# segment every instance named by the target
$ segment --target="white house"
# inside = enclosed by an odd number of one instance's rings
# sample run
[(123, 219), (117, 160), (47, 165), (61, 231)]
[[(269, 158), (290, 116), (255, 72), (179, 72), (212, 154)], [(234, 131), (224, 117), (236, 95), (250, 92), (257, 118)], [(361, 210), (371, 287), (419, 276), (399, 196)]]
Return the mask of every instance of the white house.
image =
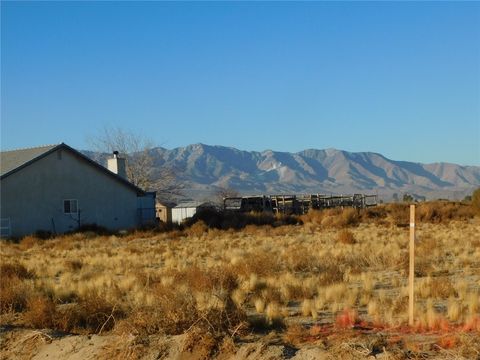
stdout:
[(56, 233), (62, 233), (77, 229), (80, 225), (93, 224), (116, 230), (132, 228), (155, 220), (155, 193), (148, 193), (126, 180), (125, 160), (118, 157), (118, 152), (108, 162), (108, 169), (67, 145), (63, 144), (1, 152), (0, 163), (0, 225), (1, 235), (17, 237), (33, 233), (40, 230)]

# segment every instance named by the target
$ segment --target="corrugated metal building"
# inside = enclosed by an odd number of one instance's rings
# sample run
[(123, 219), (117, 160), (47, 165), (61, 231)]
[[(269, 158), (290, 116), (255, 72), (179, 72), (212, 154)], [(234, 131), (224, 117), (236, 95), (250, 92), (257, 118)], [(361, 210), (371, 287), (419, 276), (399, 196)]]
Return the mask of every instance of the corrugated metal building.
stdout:
[(185, 219), (193, 217), (199, 209), (204, 208), (209, 208), (213, 206), (209, 203), (204, 202), (204, 203), (193, 201), (189, 201), (187, 202), (182, 202), (180, 203), (172, 209), (172, 222), (177, 223), (182, 223)]
[(182, 223), (185, 219), (190, 218), (196, 213), (197, 209), (201, 204), (200, 202), (191, 201), (189, 202), (182, 202), (173, 208), (172, 209), (172, 222), (177, 223)]

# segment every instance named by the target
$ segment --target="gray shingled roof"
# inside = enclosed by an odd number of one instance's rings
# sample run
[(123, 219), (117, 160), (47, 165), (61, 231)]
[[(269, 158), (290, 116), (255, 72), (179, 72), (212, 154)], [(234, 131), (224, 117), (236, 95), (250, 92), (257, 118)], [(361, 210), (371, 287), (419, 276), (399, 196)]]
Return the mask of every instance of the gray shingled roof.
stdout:
[(21, 149), (9, 151), (0, 152), (0, 177), (7, 173), (33, 160), (49, 151), (58, 146), (58, 144), (54, 145), (50, 145), (38, 147)]
[(99, 170), (121, 182), (141, 194), (145, 194), (145, 191), (133, 184), (131, 182), (112, 172), (103, 166), (99, 164), (80, 152), (63, 143), (57, 145), (53, 145), (31, 148), (0, 152), (0, 177), (2, 180), (31, 163), (36, 161), (49, 153), (54, 151), (57, 149), (65, 149), (87, 162)]

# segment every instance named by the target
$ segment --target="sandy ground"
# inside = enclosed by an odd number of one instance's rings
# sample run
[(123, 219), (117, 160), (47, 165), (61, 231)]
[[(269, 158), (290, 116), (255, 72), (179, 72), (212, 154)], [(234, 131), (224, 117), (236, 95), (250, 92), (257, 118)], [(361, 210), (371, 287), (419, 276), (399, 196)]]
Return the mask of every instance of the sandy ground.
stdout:
[(288, 359), (298, 360), (365, 359), (480, 359), (478, 344), (480, 339), (477, 333), (466, 334), (464, 349), (460, 351), (456, 349), (443, 349), (433, 344), (438, 342), (438, 334), (412, 334), (402, 337), (401, 342), (395, 343), (395, 335), (374, 333), (366, 334), (355, 333), (351, 331), (344, 334), (331, 334), (327, 337), (318, 337), (309, 341), (294, 345), (287, 344), (278, 334), (271, 333), (261, 336), (249, 336), (236, 340), (234, 346), (221, 346), (212, 353), (205, 346), (201, 339), (188, 339), (187, 335), (171, 336), (154, 335), (141, 338), (130, 335), (78, 335), (60, 334), (47, 330), (35, 330), (20, 328), (2, 328), (0, 336), (0, 360), (18, 360), (29, 359), (40, 360), (63, 359), (68, 360), (145, 359), (169, 359), (188, 360), (215, 359), (259, 360)]
[[(55, 334), (46, 330), (10, 329), (2, 331), (0, 343), (1, 345), (0, 360), (22, 360), (26, 359), (41, 360), (61, 359), (70, 360), (119, 359), (207, 359), (211, 357), (200, 348), (184, 349), (185, 343), (185, 336), (150, 336), (147, 341), (149, 345), (135, 344), (133, 337), (114, 335), (67, 335)], [(301, 349), (297, 349), (281, 344), (267, 342), (240, 343), (235, 350), (223, 349), (216, 353), (213, 357), (217, 359), (236, 359), (240, 360), (255, 359), (291, 359), (300, 360), (327, 359), (327, 353), (317, 346), (311, 345)]]

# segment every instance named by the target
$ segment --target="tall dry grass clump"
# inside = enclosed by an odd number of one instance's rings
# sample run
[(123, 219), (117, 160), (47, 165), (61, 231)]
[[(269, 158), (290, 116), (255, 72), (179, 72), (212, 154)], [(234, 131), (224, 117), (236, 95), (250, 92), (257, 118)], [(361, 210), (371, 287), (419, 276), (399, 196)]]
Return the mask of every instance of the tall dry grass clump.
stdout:
[(31, 289), (27, 282), (27, 280), (34, 278), (34, 273), (26, 269), (23, 265), (16, 263), (5, 263), (0, 265), (0, 311), (2, 314), (14, 311), (22, 311), (26, 308), (27, 302), (31, 294)]
[(346, 229), (342, 229), (344, 230), (339, 231), (337, 239), (338, 241), (339, 242), (343, 244), (355, 244), (356, 242), (356, 240), (353, 233), (350, 231)]

